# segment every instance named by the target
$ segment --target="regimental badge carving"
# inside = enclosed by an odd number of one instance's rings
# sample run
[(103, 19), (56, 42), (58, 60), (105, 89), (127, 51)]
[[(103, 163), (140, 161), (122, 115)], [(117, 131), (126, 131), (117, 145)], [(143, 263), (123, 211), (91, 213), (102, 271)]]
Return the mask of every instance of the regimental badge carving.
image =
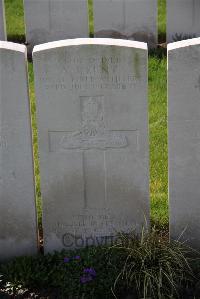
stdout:
[(127, 138), (124, 133), (119, 132), (115, 131), (107, 131), (105, 127), (104, 116), (104, 96), (92, 96), (90, 97), (80, 97), (81, 117), (81, 127), (80, 131), (65, 134), (62, 138), (60, 142), (60, 147), (65, 150), (70, 149), (80, 149), (84, 150), (93, 148), (100, 149), (104, 150), (110, 148), (123, 148), (128, 146), (128, 142)]

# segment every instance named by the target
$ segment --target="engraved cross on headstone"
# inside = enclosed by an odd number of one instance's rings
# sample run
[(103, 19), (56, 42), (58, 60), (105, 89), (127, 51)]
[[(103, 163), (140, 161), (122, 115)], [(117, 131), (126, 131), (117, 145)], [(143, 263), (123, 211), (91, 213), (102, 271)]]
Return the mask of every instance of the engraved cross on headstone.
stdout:
[[(98, 201), (101, 208), (106, 208), (107, 192), (107, 174), (106, 155), (106, 151), (110, 149), (119, 149), (128, 147), (128, 137), (125, 135), (126, 131), (121, 130), (106, 130), (104, 118), (104, 96), (84, 96), (80, 98), (81, 122), (81, 127), (79, 131), (71, 132), (63, 132), (59, 142), (59, 150), (81, 150), (83, 157), (82, 161), (83, 165), (84, 187), (84, 208), (92, 208), (97, 209), (97, 203)], [(93, 200), (94, 196), (96, 200)]]

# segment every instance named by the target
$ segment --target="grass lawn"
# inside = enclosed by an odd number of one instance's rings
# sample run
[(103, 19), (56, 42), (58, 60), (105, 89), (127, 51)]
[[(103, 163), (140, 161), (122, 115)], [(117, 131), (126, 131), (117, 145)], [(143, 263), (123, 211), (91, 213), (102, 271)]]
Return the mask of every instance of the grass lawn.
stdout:
[[(168, 221), (168, 187), (167, 152), (167, 101), (166, 66), (166, 55), (161, 52), (163, 51), (158, 51), (149, 54), (149, 118), (150, 140), (150, 183), (151, 205), (152, 222), (159, 224), (159, 226), (167, 225)], [(7, 24), (8, 39), (14, 41), (24, 41), (24, 31), (23, 0), (5, 0)], [(36, 124), (34, 88), (32, 63), (29, 63), (29, 72), (30, 88), (31, 104), (33, 131), (34, 151), (35, 163), (36, 185), (37, 202), (39, 217), (39, 222), (41, 225), (41, 203), (40, 184), (38, 160), (37, 133)], [(166, 31), (165, 24), (166, 24), (165, 9), (166, 0), (159, 0), (159, 15), (158, 19), (159, 29), (159, 41), (162, 42), (165, 40), (165, 35)], [(90, 29), (92, 32), (92, 21), (90, 24)], [(89, 0), (90, 6), (91, 8), (91, 0)]]

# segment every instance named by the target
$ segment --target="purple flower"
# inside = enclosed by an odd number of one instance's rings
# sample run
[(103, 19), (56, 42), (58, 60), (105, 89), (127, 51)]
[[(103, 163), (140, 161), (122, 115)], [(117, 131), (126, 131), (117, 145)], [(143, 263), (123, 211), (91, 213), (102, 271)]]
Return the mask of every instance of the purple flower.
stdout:
[(80, 260), (82, 258), (79, 256), (75, 256), (74, 259), (76, 260)]
[(70, 259), (71, 258), (65, 257), (64, 259), (64, 263), (69, 263)]
[(85, 268), (84, 271), (84, 273), (90, 276), (95, 277), (96, 277), (96, 272), (94, 268)]
[(95, 279), (96, 275), (96, 270), (95, 272), (94, 268), (84, 268), (83, 272), (84, 272), (83, 276), (81, 276), (80, 281), (83, 284), (90, 282)]
[(83, 276), (80, 278), (80, 282), (83, 284), (85, 284), (92, 281), (94, 279), (90, 276)]

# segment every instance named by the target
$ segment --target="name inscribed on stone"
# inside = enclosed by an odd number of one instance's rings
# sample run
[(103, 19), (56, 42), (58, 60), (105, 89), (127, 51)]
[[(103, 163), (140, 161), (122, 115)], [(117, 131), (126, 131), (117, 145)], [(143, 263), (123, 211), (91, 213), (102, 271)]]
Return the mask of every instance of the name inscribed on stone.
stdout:
[[(64, 90), (79, 91), (87, 89), (96, 89), (100, 90), (105, 89), (110, 89), (125, 90), (130, 88), (134, 88), (138, 78), (137, 78), (139, 74), (129, 73), (121, 75), (119, 74), (119, 70), (121, 58), (117, 57), (102, 57), (101, 59), (93, 58), (89, 58), (86, 62), (79, 59), (71, 59), (71, 57), (66, 57), (65, 66), (64, 64), (63, 69), (56, 77), (56, 82), (55, 80), (55, 76), (51, 78), (50, 72), (47, 70), (44, 78), (39, 79), (45, 84), (46, 89)], [(130, 59), (130, 64), (133, 64), (133, 60)], [(66, 82), (66, 75), (69, 76)], [(69, 69), (71, 70), (69, 73)]]

